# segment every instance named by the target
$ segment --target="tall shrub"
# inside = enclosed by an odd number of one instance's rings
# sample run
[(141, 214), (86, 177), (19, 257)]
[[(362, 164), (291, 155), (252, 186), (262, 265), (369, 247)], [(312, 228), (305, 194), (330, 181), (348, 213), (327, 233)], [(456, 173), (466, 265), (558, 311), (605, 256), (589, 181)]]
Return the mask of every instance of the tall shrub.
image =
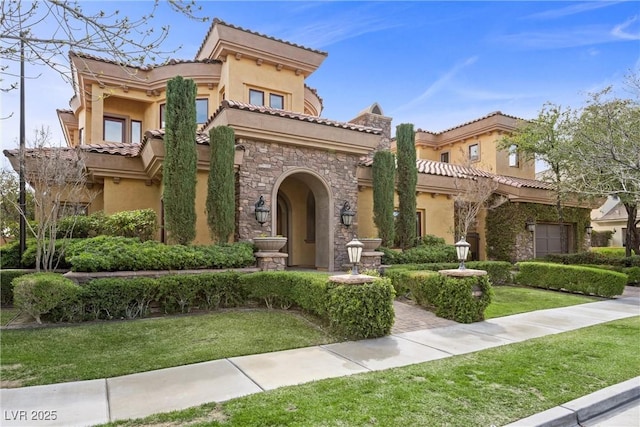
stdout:
[(195, 143), (196, 137), (196, 86), (193, 80), (183, 79), (180, 75), (167, 82), (167, 99), (165, 113), (165, 159), (163, 167), (163, 196), (165, 216), (165, 226), (170, 239), (180, 244), (189, 244), (195, 237), (195, 197), (197, 154)]
[(399, 247), (405, 249), (414, 246), (416, 238), (416, 196), (417, 174), (415, 140), (415, 136), (412, 124), (401, 124), (396, 128), (397, 150), (397, 167), (398, 181), (397, 190), (399, 198), (399, 212), (396, 222), (396, 239)]
[(395, 155), (389, 151), (377, 151), (374, 156), (372, 169), (373, 177), (373, 200), (374, 222), (378, 230), (378, 234), (382, 241), (382, 246), (389, 247), (393, 245), (395, 236), (395, 228), (393, 212), (394, 208), (395, 178)]
[(235, 137), (233, 129), (227, 126), (219, 126), (211, 129), (209, 134), (210, 146), (210, 169), (208, 179), (208, 189), (206, 207), (208, 223), (212, 238), (221, 243), (226, 243), (235, 227), (235, 178), (234, 169)]

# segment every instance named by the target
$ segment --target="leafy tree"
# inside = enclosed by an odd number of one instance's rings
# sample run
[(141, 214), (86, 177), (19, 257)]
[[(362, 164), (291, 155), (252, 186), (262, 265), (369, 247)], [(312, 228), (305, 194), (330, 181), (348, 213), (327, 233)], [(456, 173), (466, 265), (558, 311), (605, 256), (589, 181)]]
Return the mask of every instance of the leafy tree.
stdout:
[(235, 229), (235, 175), (234, 171), (235, 137), (233, 129), (227, 126), (217, 126), (210, 130), (209, 134), (210, 146), (210, 168), (208, 180), (208, 191), (206, 205), (208, 223), (213, 239), (225, 244)]
[(386, 247), (393, 245), (395, 235), (394, 212), (395, 176), (395, 156), (391, 151), (378, 151), (374, 154), (372, 170), (373, 178), (373, 200), (374, 222), (378, 230), (379, 237), (382, 239), (382, 245)]
[[(19, 229), (20, 213), (18, 201), (19, 197), (19, 185), (18, 176), (12, 171), (3, 168), (0, 172), (0, 237), (5, 239), (18, 237)], [(26, 191), (26, 210), (27, 220), (34, 220), (34, 206), (33, 191)]]
[(638, 227), (638, 206), (640, 202), (640, 103), (636, 100), (611, 97), (612, 92), (611, 87), (592, 95), (586, 106), (574, 121), (574, 146), (571, 152), (571, 170), (567, 177), (567, 186), (572, 190), (591, 197), (616, 196), (623, 204), (627, 213), (626, 255), (630, 256), (632, 251), (640, 255), (640, 237)]
[[(509, 150), (515, 145), (517, 150), (525, 160), (543, 160), (549, 167), (549, 171), (543, 174), (542, 179), (551, 185), (556, 197), (556, 209), (559, 223), (564, 222), (564, 202), (568, 194), (567, 187), (564, 183), (569, 169), (570, 154), (573, 146), (572, 124), (572, 111), (547, 102), (539, 113), (537, 118), (529, 121), (522, 121), (513, 133), (503, 138), (498, 145), (498, 149)], [(566, 252), (565, 228), (561, 227), (561, 245), (562, 252)]]
[(165, 226), (169, 234), (170, 239), (180, 244), (189, 244), (195, 237), (195, 224), (196, 220), (195, 203), (197, 164), (196, 133), (196, 86), (195, 81), (178, 76), (167, 82), (167, 97), (165, 117), (165, 160), (163, 166), (163, 195), (165, 215)]
[(399, 198), (399, 212), (396, 222), (396, 238), (399, 248), (406, 249), (414, 246), (416, 241), (416, 209), (417, 205), (416, 198), (417, 172), (416, 159), (415, 136), (412, 124), (401, 124), (396, 128), (397, 150), (397, 167), (398, 181), (397, 190)]
[[(169, 26), (158, 26), (154, 19), (159, 7), (162, 3), (156, 0), (151, 5), (148, 13), (134, 19), (127, 17), (119, 10), (102, 9), (90, 12), (88, 5), (79, 2), (62, 0), (30, 1), (13, 0), (0, 2), (0, 55), (3, 59), (3, 63), (0, 67), (0, 74), (16, 77), (7, 71), (11, 63), (19, 63), (21, 59), (20, 44), (24, 43), (25, 54), (24, 61), (30, 64), (47, 66), (60, 74), (63, 79), (70, 82), (72, 77), (69, 67), (68, 58), (69, 49), (100, 56), (105, 56), (122, 65), (123, 71), (128, 73), (130, 78), (139, 78), (124, 65), (143, 65), (148, 61), (154, 62), (166, 60), (173, 51), (165, 51), (160, 47), (169, 34)], [(173, 10), (194, 19), (204, 21), (208, 20), (195, 15), (200, 8), (195, 6), (195, 1), (170, 0), (165, 3)], [(3, 90), (11, 90), (17, 88), (17, 83), (9, 83)], [(99, 77), (99, 70), (95, 70), (96, 76)]]

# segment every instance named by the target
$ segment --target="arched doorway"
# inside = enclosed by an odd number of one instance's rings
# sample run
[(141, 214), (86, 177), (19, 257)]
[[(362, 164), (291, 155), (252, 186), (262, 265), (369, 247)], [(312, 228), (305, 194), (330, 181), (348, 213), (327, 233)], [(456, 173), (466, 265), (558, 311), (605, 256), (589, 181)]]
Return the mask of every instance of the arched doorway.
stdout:
[(288, 256), (287, 265), (292, 267), (309, 268), (334, 271), (333, 231), (332, 222), (333, 202), (330, 188), (324, 180), (312, 171), (304, 169), (297, 169), (288, 172), (279, 178), (274, 187), (273, 200), (277, 200), (276, 215), (272, 216), (272, 225), (277, 234), (288, 237), (287, 250)]

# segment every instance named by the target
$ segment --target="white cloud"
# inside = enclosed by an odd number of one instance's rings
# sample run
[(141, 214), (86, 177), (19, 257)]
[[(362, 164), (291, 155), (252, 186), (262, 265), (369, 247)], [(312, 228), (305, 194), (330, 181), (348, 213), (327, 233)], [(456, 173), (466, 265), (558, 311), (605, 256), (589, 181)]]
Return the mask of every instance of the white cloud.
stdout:
[(612, 35), (618, 38), (625, 40), (640, 40), (640, 20), (638, 15), (635, 16), (620, 24), (615, 26), (611, 32)]
[(394, 112), (405, 110), (417, 106), (433, 96), (447, 88), (454, 77), (462, 70), (472, 65), (478, 60), (479, 56), (475, 55), (457, 64), (445, 73), (437, 80), (430, 85), (424, 92), (417, 97), (402, 105), (395, 109)]
[(537, 13), (526, 16), (525, 19), (554, 19), (586, 12), (615, 5), (622, 2), (590, 1), (588, 2), (584, 2), (572, 4), (569, 6)]

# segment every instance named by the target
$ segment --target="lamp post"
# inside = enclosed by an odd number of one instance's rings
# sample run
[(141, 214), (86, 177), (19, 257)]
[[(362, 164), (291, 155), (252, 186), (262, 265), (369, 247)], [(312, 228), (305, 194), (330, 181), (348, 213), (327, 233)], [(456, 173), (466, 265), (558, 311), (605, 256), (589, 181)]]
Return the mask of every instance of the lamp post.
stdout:
[(458, 259), (460, 263), (458, 269), (461, 270), (465, 270), (466, 268), (464, 263), (467, 258), (470, 248), (470, 244), (466, 241), (464, 237), (463, 237), (454, 245), (456, 249)]
[(259, 222), (261, 226), (267, 221), (270, 210), (265, 203), (264, 197), (261, 195), (258, 200), (255, 204), (255, 219)]
[(353, 264), (352, 275), (359, 275), (358, 268), (357, 266), (360, 261), (362, 253), (364, 246), (364, 244), (354, 237), (350, 242), (346, 244), (348, 254), (350, 263)]

